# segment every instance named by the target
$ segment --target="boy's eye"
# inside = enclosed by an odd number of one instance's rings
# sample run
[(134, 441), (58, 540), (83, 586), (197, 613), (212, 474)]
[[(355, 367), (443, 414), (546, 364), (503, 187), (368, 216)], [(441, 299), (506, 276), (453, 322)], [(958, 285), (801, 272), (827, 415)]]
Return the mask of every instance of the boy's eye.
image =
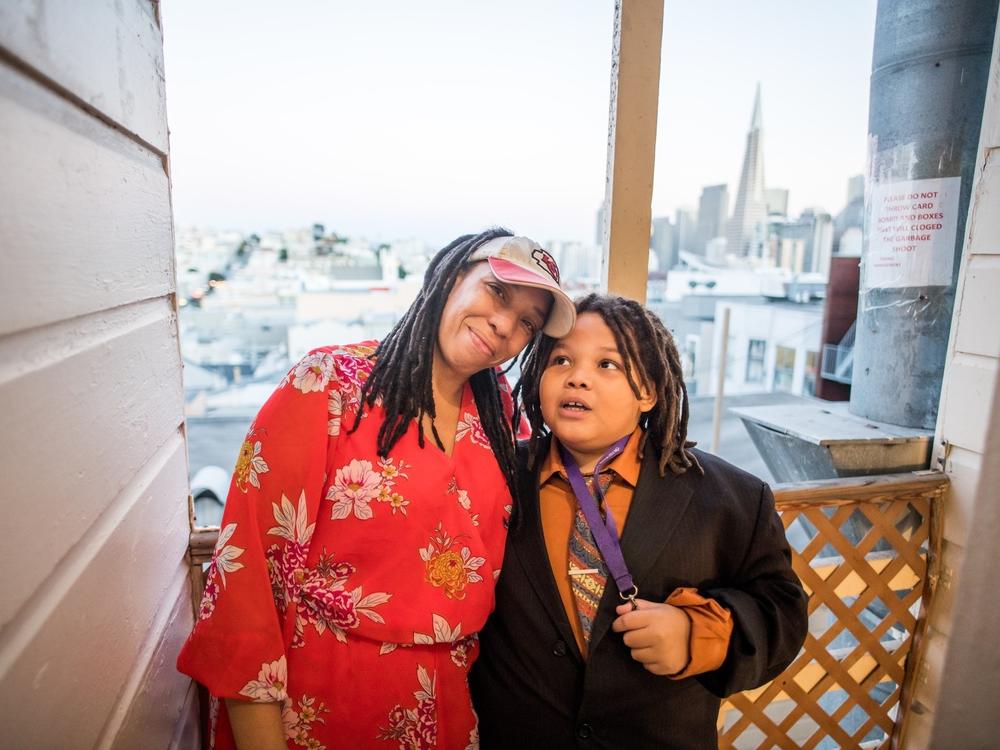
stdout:
[(612, 360), (606, 359), (599, 362), (599, 367), (603, 369), (620, 369), (619, 364)]
[(528, 331), (530, 335), (534, 335), (537, 332), (538, 328), (537, 324), (533, 321), (529, 319), (523, 319), (522, 323)]

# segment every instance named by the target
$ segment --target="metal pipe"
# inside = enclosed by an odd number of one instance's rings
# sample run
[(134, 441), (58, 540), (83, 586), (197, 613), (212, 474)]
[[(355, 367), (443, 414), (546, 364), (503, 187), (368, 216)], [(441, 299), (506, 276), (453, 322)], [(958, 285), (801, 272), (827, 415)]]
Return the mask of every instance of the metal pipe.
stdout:
[(870, 94), (869, 149), (862, 270), (850, 412), (865, 418), (908, 427), (933, 429), (936, 419), (975, 164), (999, 0), (879, 0), (877, 11)]

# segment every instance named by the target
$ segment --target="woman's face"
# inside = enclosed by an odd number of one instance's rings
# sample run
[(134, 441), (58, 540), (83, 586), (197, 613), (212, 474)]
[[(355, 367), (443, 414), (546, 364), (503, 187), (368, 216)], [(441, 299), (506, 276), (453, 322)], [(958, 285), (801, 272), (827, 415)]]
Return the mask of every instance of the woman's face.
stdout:
[(483, 369), (496, 366), (518, 355), (545, 323), (552, 301), (551, 293), (537, 288), (508, 284), (497, 279), (486, 261), (470, 265), (461, 273), (449, 295), (442, 313), (437, 336), (436, 365), (447, 369), (455, 376), (465, 379)]

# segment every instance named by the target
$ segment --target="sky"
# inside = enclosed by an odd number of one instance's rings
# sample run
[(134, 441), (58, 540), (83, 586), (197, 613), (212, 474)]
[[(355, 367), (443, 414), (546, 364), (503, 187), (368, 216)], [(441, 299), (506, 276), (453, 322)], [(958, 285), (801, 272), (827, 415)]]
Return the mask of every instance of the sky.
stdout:
[[(614, 0), (507, 0), (503, 2), (294, 0), (288, 2), (171, 0), (162, 4), (173, 207), (176, 224), (257, 231), (308, 226), (317, 220), (341, 234), (381, 241), (416, 237), (438, 246), (461, 234), (498, 224), (540, 240), (594, 241), (596, 211), (604, 199)], [(865, 170), (869, 83), (876, 0), (840, 0), (836, 3), (795, 0), (665, 0), (652, 215), (673, 215), (677, 207), (696, 207), (702, 186), (726, 182), (735, 196), (756, 84), (761, 83), (766, 185), (790, 189), (790, 212), (817, 205), (835, 214), (845, 203), (847, 178)]]

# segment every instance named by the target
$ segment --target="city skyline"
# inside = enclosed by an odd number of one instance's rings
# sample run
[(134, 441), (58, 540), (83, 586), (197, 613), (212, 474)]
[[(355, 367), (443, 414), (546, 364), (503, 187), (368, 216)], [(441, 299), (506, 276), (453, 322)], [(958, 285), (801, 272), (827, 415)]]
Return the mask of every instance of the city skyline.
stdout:
[[(591, 241), (594, 211), (604, 198), (612, 3), (511, 3), (488, 9), (441, 1), (415, 8), (393, 2), (374, 7), (331, 7), (306, 1), (276, 13), (252, 3), (204, 6), (178, 0), (163, 8), (168, 117), (171, 129), (174, 216), (177, 224), (258, 230), (324, 223), (339, 232), (382, 241), (415, 236), (436, 244), (496, 221), (537, 239)], [(844, 180), (863, 171), (875, 0), (807, 10), (784, 0), (751, 9), (733, 1), (696, 4), (667, 1), (665, 8), (653, 216), (673, 216), (680, 207), (696, 208), (703, 186), (727, 183), (732, 197), (738, 182), (748, 114), (758, 80), (767, 101), (765, 153), (769, 185), (790, 189), (789, 214), (817, 204), (834, 214), (845, 204)]]

